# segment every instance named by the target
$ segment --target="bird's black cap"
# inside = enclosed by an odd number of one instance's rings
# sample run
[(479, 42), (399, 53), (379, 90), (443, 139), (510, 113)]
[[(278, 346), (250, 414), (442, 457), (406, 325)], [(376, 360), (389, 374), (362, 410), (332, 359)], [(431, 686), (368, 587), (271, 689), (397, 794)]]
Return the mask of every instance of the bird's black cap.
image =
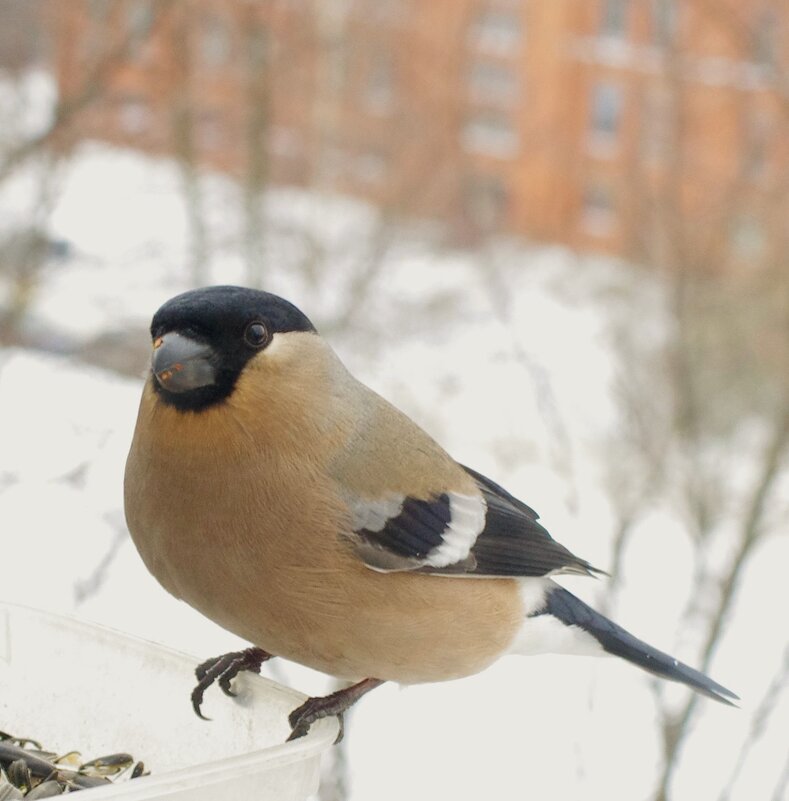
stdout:
[[(291, 332), (317, 332), (311, 322), (296, 306), (271, 293), (235, 286), (213, 286), (185, 292), (167, 301), (154, 315), (150, 329), (154, 344), (153, 385), (162, 401), (184, 411), (199, 411), (222, 401), (231, 394), (242, 371), (249, 360), (270, 343), (274, 335)], [(177, 334), (178, 345), (174, 336), (168, 339), (168, 334)]]
[(242, 332), (248, 323), (256, 319), (264, 321), (272, 334), (296, 331), (316, 332), (313, 324), (297, 307), (279, 296), (262, 291), (237, 286), (221, 285), (192, 290), (178, 295), (169, 300), (155, 313), (151, 325), (151, 333), (154, 338), (171, 330), (202, 335), (219, 335), (227, 333)]

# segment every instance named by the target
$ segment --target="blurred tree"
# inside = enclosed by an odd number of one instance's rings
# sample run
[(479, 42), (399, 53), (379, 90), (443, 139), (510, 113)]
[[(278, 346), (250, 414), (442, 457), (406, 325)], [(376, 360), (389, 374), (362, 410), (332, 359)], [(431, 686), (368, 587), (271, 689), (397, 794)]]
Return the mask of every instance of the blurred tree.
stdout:
[(41, 25), (43, 0), (5, 0), (0, 6), (0, 67), (5, 70), (18, 73), (44, 61), (46, 57), (47, 42), (42, 34)]
[(264, 194), (269, 179), (268, 154), (269, 150), (270, 116), (269, 82), (271, 78), (268, 56), (269, 45), (265, 29), (259, 20), (252, 15), (245, 26), (242, 55), (246, 114), (246, 167), (243, 174), (243, 204), (244, 208), (243, 253), (246, 266), (247, 283), (252, 286), (262, 286), (264, 279), (264, 248), (263, 241), (265, 221), (263, 210)]
[[(610, 497), (618, 516), (612, 572), (616, 583), (623, 554), (641, 519), (657, 502), (673, 501), (683, 513), (695, 553), (694, 586), (683, 617), (683, 627), (701, 631), (699, 665), (707, 671), (720, 642), (751, 555), (761, 542), (778, 531), (776, 487), (788, 468), (789, 442), (789, 273), (785, 256), (787, 234), (784, 222), (789, 205), (789, 176), (780, 132), (787, 130), (789, 107), (773, 92), (727, 92), (720, 125), (739, 133), (741, 158), (725, 171), (703, 172), (703, 151), (693, 150), (698, 99), (686, 56), (676, 38), (665, 40), (661, 70), (644, 92), (657, 100), (657, 116), (645, 114), (644, 147), (632, 152), (622, 190), (628, 212), (623, 227), (628, 259), (653, 271), (663, 292), (662, 324), (650, 325), (640, 304), (622, 312), (615, 341), (621, 355), (622, 373), (617, 387), (623, 424), (609, 450)], [(667, 801), (684, 744), (690, 733), (698, 698), (690, 696), (677, 710), (668, 705), (658, 685), (654, 687), (661, 718), (664, 758), (655, 798)], [(754, 59), (767, 58), (759, 47), (763, 19), (729, 5), (700, 4), (738, 52), (755, 52)], [(769, 87), (786, 85), (776, 62), (759, 66)], [(787, 687), (785, 667), (765, 696), (773, 699)], [(743, 761), (752, 742), (743, 744)], [(758, 737), (766, 726), (754, 727)]]
[[(73, 125), (106, 93), (131, 53), (151, 31), (169, 7), (171, 0), (151, 0), (149, 22), (143, 32), (133, 25), (101, 30), (101, 35), (88, 38), (80, 50), (57, 50), (55, 58), (80, 58), (84, 62), (57, 100), (51, 113), (42, 125), (25, 125), (27, 108), (19, 108), (14, 118), (24, 121), (17, 126), (8, 125), (0, 144), (0, 184), (11, 179), (20, 167), (38, 161), (36, 172), (39, 178), (34, 204), (30, 211), (33, 222), (21, 229), (0, 232), (0, 277), (7, 286), (6, 301), (0, 311), (0, 344), (17, 341), (24, 318), (38, 285), (44, 265), (51, 254), (51, 247), (46, 230), (48, 217), (55, 200), (57, 166), (67, 156), (74, 139)], [(58, 4), (32, 2), (3, 4), (2, 11), (8, 14), (8, 27), (4, 32), (10, 60), (16, 65), (8, 77), (17, 84), (17, 93), (24, 105), (31, 100), (22, 88), (28, 76), (23, 67), (25, 59), (41, 57), (47, 32), (66, 9)], [(10, 48), (10, 32), (25, 22), (32, 26), (21, 35), (18, 48)], [(111, 9), (107, 2), (100, 2), (102, 13)], [(66, 20), (65, 25), (74, 35), (72, 21)]]
[(201, 166), (197, 140), (198, 136), (199, 92), (194, 73), (194, 40), (199, 30), (195, 31), (194, 22), (185, 7), (181, 6), (173, 17), (174, 36), (181, 45), (173, 49), (174, 75), (171, 100), (173, 153), (179, 166), (183, 188), (182, 195), (186, 210), (189, 232), (189, 272), (192, 284), (198, 286), (207, 284), (210, 258), (207, 226), (200, 170)]

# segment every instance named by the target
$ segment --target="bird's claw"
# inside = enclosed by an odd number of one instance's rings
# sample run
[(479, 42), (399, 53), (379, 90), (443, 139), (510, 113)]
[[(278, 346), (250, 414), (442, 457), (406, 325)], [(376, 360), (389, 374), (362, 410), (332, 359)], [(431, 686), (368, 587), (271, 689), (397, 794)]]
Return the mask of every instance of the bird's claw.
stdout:
[(200, 710), (205, 692), (215, 681), (225, 694), (232, 697), (236, 695), (231, 686), (231, 682), (241, 671), (245, 670), (258, 673), (263, 662), (270, 659), (272, 655), (255, 646), (240, 651), (227, 653), (218, 657), (210, 658), (196, 667), (195, 672), (198, 682), (191, 694), (191, 702), (196, 715), (202, 719), (209, 720)]
[(339, 743), (344, 737), (344, 724), (343, 713), (347, 710), (366, 693), (383, 683), (380, 679), (368, 678), (350, 686), (323, 697), (310, 697), (300, 706), (290, 713), (288, 720), (292, 730), (286, 741), (292, 741), (306, 735), (314, 722), (326, 717), (337, 716), (339, 721), (339, 732), (334, 744)]
[(309, 731), (312, 724), (318, 720), (333, 715), (337, 716), (339, 723), (339, 732), (333, 744), (338, 744), (344, 737), (344, 724), (343, 711), (333, 712), (331, 707), (324, 708), (319, 702), (327, 701), (327, 698), (310, 698), (289, 715), (289, 723), (291, 727), (291, 732), (286, 741), (289, 742), (305, 736)]

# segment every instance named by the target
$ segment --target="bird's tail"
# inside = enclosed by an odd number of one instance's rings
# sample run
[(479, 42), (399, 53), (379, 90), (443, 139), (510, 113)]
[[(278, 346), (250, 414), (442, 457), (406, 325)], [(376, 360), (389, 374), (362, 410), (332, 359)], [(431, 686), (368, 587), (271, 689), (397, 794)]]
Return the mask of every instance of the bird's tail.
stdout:
[(576, 626), (592, 636), (605, 652), (622, 658), (662, 678), (684, 683), (696, 691), (722, 703), (733, 705), (731, 698), (738, 701), (738, 696), (697, 670), (658, 650), (632, 635), (624, 629), (588, 606), (565, 589), (555, 586), (547, 593), (545, 606), (532, 616), (551, 615), (567, 626)]

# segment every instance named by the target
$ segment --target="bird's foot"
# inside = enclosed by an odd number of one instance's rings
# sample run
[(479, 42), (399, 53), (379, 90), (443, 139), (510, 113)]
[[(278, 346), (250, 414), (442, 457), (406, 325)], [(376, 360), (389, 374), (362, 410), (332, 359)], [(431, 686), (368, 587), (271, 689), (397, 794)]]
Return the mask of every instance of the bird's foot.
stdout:
[(366, 693), (381, 685), (383, 681), (378, 679), (368, 678), (350, 686), (323, 697), (311, 697), (289, 715), (289, 722), (292, 729), (288, 741), (294, 740), (307, 734), (312, 723), (322, 718), (335, 715), (339, 717), (340, 729), (335, 745), (342, 740), (344, 732), (343, 714)]
[(231, 681), (243, 670), (259, 673), (262, 664), (273, 656), (257, 647), (251, 647), (246, 649), (211, 658), (200, 664), (195, 670), (198, 681), (191, 695), (192, 706), (196, 714), (205, 721), (209, 719), (201, 713), (201, 706), (206, 689), (216, 681), (226, 695), (235, 696), (235, 692), (231, 689)]

